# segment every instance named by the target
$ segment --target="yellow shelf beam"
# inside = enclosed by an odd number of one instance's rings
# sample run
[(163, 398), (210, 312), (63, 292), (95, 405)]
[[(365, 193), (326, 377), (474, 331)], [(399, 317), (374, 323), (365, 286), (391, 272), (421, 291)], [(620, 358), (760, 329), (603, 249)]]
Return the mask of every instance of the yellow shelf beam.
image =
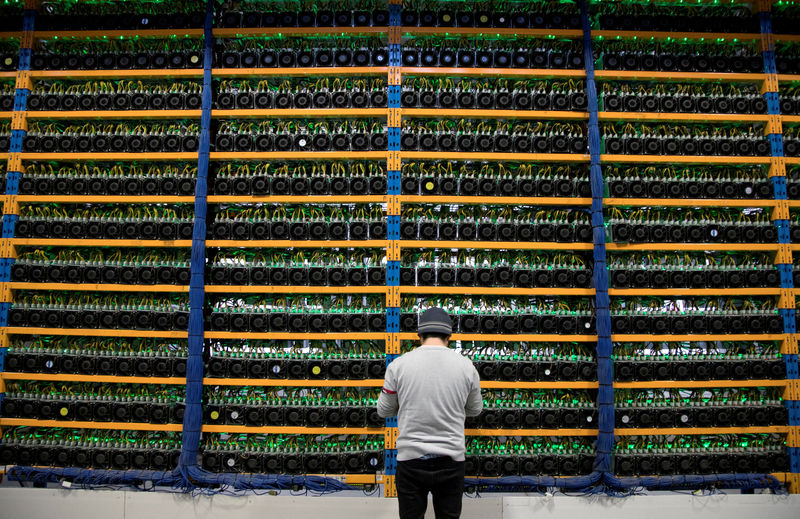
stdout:
[(217, 331), (205, 331), (204, 336), (209, 339), (253, 339), (276, 340), (383, 340), (387, 337), (385, 332), (325, 332), (319, 333), (297, 332), (239, 332)]
[(573, 242), (569, 243), (545, 242), (483, 242), (461, 241), (449, 241), (399, 240), (400, 248), (428, 248), (451, 249), (484, 249), (501, 250), (505, 249), (512, 250), (593, 250), (593, 244), (589, 243)]
[(315, 160), (383, 160), (387, 159), (388, 151), (363, 151), (359, 152), (353, 151), (274, 151), (270, 152), (209, 152), (210, 160), (298, 160), (302, 159)]
[(703, 244), (683, 243), (606, 243), (607, 250), (618, 251), (655, 251), (659, 250), (670, 251), (690, 250), (697, 251), (777, 251), (777, 244), (767, 244), (763, 243), (757, 244), (719, 243), (707, 243)]
[(525, 110), (493, 110), (471, 109), (439, 109), (417, 108), (402, 108), (402, 119), (411, 118), (465, 118), (498, 119), (567, 120), (588, 120), (589, 115), (588, 112), (571, 111), (547, 111)]
[(401, 77), (438, 76), (461, 77), (491, 77), (514, 78), (586, 78), (585, 69), (530, 69), (532, 68), (518, 69), (484, 68), (457, 68), (435, 67), (400, 67)]
[(786, 336), (783, 334), (691, 334), (673, 335), (667, 334), (663, 335), (657, 334), (613, 334), (610, 339), (615, 342), (689, 342), (693, 341), (697, 342), (722, 341), (777, 341), (784, 340)]
[(765, 427), (721, 427), (699, 428), (633, 428), (629, 429), (623, 428), (616, 428), (613, 433), (617, 436), (641, 436), (670, 435), (714, 435), (737, 434), (787, 434), (789, 426), (767, 426)]
[(762, 157), (748, 156), (684, 156), (662, 155), (632, 155), (610, 154), (601, 154), (601, 160), (606, 163), (638, 163), (661, 164), (770, 164), (772, 157), (766, 156)]
[(46, 78), (53, 79), (74, 79), (78, 80), (97, 79), (129, 79), (166, 78), (185, 79), (189, 78), (194, 79), (202, 78), (203, 74), (203, 68), (193, 68), (189, 69), (146, 69), (124, 70), (33, 70), (29, 72), (32, 79)]
[[(497, 334), (499, 335), (480, 334), (454, 333), (451, 337), (451, 340), (493, 342), (597, 342), (597, 334), (573, 335), (547, 334)], [(419, 341), (419, 336), (414, 332), (400, 332), (399, 335), (400, 340), (412, 340)]]
[(198, 152), (174, 152), (152, 153), (118, 152), (74, 153), (45, 153), (23, 152), (20, 154), (23, 161), (41, 160), (44, 161), (88, 161), (92, 160), (97, 161), (172, 161), (181, 160), (186, 161), (197, 160)]
[(194, 196), (165, 196), (158, 195), (154, 196), (122, 195), (36, 195), (24, 194), (22, 195), (15, 195), (17, 202), (42, 203), (121, 203), (130, 204), (143, 203), (168, 204), (179, 203), (194, 204)]
[(237, 285), (205, 285), (205, 292), (210, 293), (249, 293), (253, 294), (294, 293), (337, 294), (385, 294), (387, 291), (387, 287), (383, 285), (377, 286), (290, 286), (264, 285), (249, 285), (245, 286)]
[(401, 286), (399, 289), (401, 293), (416, 294), (455, 294), (508, 295), (545, 296), (591, 296), (595, 294), (595, 290), (591, 288), (532, 288), (510, 287), (487, 287), (447, 286)]
[(300, 241), (286, 240), (206, 240), (206, 247), (226, 247), (230, 248), (234, 247), (259, 248), (386, 248), (387, 242), (384, 240), (364, 240), (360, 241), (350, 240), (327, 240), (323, 241), (313, 240), (304, 240)]
[(388, 72), (388, 67), (317, 67), (307, 68), (298, 67), (294, 68), (212, 68), (212, 76), (217, 78), (224, 77), (297, 77), (320, 76), (332, 77), (335, 76), (387, 76)]
[[(742, 82), (761, 83), (766, 79), (766, 75), (762, 73), (728, 73), (706, 72), (674, 72), (652, 71), (627, 71), (605, 70), (595, 70), (595, 76), (597, 80), (627, 80), (660, 81), (664, 80), (675, 81), (728, 82)], [(779, 81), (782, 76), (778, 76)]]
[[(767, 122), (770, 116), (766, 114), (733, 114), (689, 113), (662, 113), (605, 111), (597, 113), (599, 121), (652, 121), (675, 122), (724, 122), (731, 123), (754, 122)], [(405, 109), (403, 113), (405, 116)]]
[(174, 247), (181, 248), (191, 248), (191, 240), (129, 240), (121, 239), (117, 240), (111, 239), (50, 239), (28, 238), (12, 238), (12, 244), (15, 246), (56, 246), (79, 247), (147, 247), (153, 248), (160, 247), (170, 248)]
[(591, 198), (551, 197), (527, 197), (505, 196), (470, 196), (452, 195), (448, 196), (444, 195), (399, 195), (401, 203), (409, 203), (450, 204), (480, 204), (503, 205), (531, 205), (554, 206), (591, 206)]
[(702, 289), (694, 288), (675, 288), (653, 289), (609, 288), (608, 293), (614, 296), (655, 296), (659, 297), (680, 296), (775, 296), (780, 295), (781, 289), (776, 287), (774, 288), (706, 288)]
[(23, 282), (9, 282), (9, 288), (13, 290), (55, 290), (78, 291), (119, 292), (172, 292), (189, 293), (189, 287), (185, 285), (140, 285), (118, 284), (101, 284), (79, 283), (45, 283)]
[(235, 118), (239, 119), (256, 118), (349, 118), (387, 118), (387, 109), (383, 108), (318, 108), (314, 109), (233, 109), (229, 110), (211, 109), (211, 118)]
[(285, 196), (277, 195), (209, 195), (207, 199), (208, 203), (230, 203), (243, 204), (248, 203), (271, 204), (340, 204), (363, 203), (385, 203), (389, 200), (387, 195), (323, 195), (295, 196), (289, 195)]
[(522, 153), (478, 152), (438, 152), (416, 151), (400, 151), (401, 159), (432, 160), (468, 160), (491, 161), (532, 162), (549, 162), (580, 163), (589, 162), (589, 154), (553, 153)]

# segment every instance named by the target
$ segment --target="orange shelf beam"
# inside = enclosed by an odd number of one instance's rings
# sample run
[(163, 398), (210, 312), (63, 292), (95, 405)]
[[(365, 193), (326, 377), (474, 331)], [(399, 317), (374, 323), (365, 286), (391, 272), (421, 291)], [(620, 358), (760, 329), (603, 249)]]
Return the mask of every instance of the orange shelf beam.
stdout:
[[(608, 80), (612, 79), (625, 80), (657, 81), (662, 80), (684, 81), (735, 82), (749, 82), (758, 83), (762, 82), (766, 79), (766, 75), (761, 73), (728, 73), (706, 72), (674, 72), (652, 71), (627, 71), (605, 70), (596, 70), (595, 77), (600, 80)], [(778, 76), (779, 81), (782, 76)]]
[(197, 160), (198, 152), (175, 152), (153, 153), (115, 152), (83, 153), (42, 153), (22, 152), (21, 157), (22, 161), (40, 160), (63, 161), (74, 161), (78, 160), (85, 161), (93, 160), (98, 161), (104, 160), (119, 161), (159, 161), (188, 160)]
[(200, 119), (202, 110), (102, 110), (100, 111), (26, 111), (27, 119), (127, 119)]
[(717, 289), (707, 288), (703, 289), (693, 288), (676, 288), (654, 289), (634, 289), (608, 288), (609, 295), (620, 296), (735, 296), (744, 295), (767, 296), (775, 296), (780, 295), (781, 288), (723, 288)]
[(12, 238), (12, 245), (17, 246), (60, 246), (83, 247), (149, 247), (153, 248), (158, 247), (173, 248), (171, 247), (186, 248), (191, 248), (191, 240), (134, 240), (88, 239), (49, 239), (27, 238)]
[(649, 39), (662, 40), (711, 40), (715, 41), (720, 40), (756, 40), (760, 39), (760, 33), (720, 33), (698, 32), (679, 32), (657, 31), (612, 30), (593, 30), (591, 35), (595, 38), (610, 39), (632, 39), (645, 40)]
[(327, 118), (331, 117), (340, 118), (356, 117), (387, 118), (387, 109), (383, 108), (318, 108), (316, 109), (234, 109), (230, 110), (212, 109), (211, 114), (211, 118), (323, 118)]
[(383, 435), (385, 430), (384, 427), (315, 427), (291, 426), (262, 426), (258, 427), (237, 425), (220, 425), (204, 424), (202, 427), (202, 432), (217, 433), (238, 433), (261, 434), (309, 434), (316, 435), (339, 434), (364, 435)]
[(270, 387), (381, 387), (383, 383), (383, 379), (343, 380), (316, 380), (294, 379), (267, 379), (217, 378), (203, 378), (203, 385), (210, 386), (247, 386)]
[(540, 296), (556, 295), (567, 296), (591, 296), (595, 294), (595, 290), (590, 288), (528, 288), (506, 287), (475, 287), (453, 286), (400, 286), (400, 293), (417, 294), (469, 294), (492, 295), (517, 295)]
[(24, 32), (20, 31), (3, 31), (1, 32), (0, 33), (0, 39), (21, 39)]
[(228, 38), (262, 36), (313, 36), (317, 35), (332, 36), (380, 35), (388, 32), (388, 27), (384, 26), (377, 26), (373, 27), (276, 27), (254, 28), (216, 28), (212, 29), (212, 33), (215, 38)]
[(800, 115), (780, 115), (782, 122), (787, 123), (800, 123)]
[(676, 122), (727, 122), (731, 123), (752, 122), (767, 122), (770, 116), (765, 114), (716, 114), (688, 113), (658, 113), (636, 112), (615, 112), (598, 112), (598, 119), (601, 121), (653, 121)]
[(500, 249), (519, 250), (593, 250), (593, 243), (587, 243), (528, 242), (483, 242), (461, 241), (435, 241), (413, 240), (399, 240), (400, 248), (430, 248), (453, 249), (489, 249), (496, 250)]
[(186, 377), (154, 377), (120, 376), (92, 375), (72, 374), (32, 373), (22, 373), (0, 372), (0, 379), (11, 380), (28, 380), (51, 381), (76, 382), (113, 383), (152, 384), (179, 385), (186, 385)]
[(469, 118), (492, 119), (529, 119), (542, 120), (547, 119), (562, 120), (566, 119), (571, 120), (588, 120), (589, 112), (569, 111), (547, 111), (525, 110), (492, 110), (470, 109), (438, 109), (416, 108), (402, 108), (402, 118)]
[(625, 243), (608, 243), (606, 246), (607, 250), (631, 251), (667, 250), (672, 251), (685, 250), (700, 251), (711, 250), (722, 251), (742, 251), (746, 250), (773, 251), (777, 251), (777, 244), (743, 244), (709, 243), (703, 244), (681, 243), (639, 243), (635, 244)]
[(165, 431), (174, 432), (180, 432), (182, 429), (182, 424), (160, 424), (138, 423), (93, 422), (87, 421), (73, 421), (22, 419), (12, 418), (0, 418), (0, 426), (50, 427), (65, 428), (88, 429), (119, 430)]
[(14, 112), (10, 111), (0, 111), (0, 119), (11, 119)]
[(713, 435), (736, 434), (787, 434), (789, 426), (767, 426), (765, 427), (724, 427), (702, 428), (633, 428), (629, 429), (621, 428), (616, 428), (613, 433), (618, 436), (639, 436), (644, 435), (648, 436), (659, 435)]
[(673, 335), (633, 334), (613, 334), (610, 339), (615, 342), (680, 342), (701, 341), (705, 342), (712, 341), (777, 341), (784, 340), (786, 336), (783, 334), (695, 334)]
[(489, 68), (457, 68), (435, 67), (400, 67), (400, 72), (403, 77), (436, 76), (467, 77), (498, 77), (529, 78), (586, 78), (585, 69), (511, 69)]
[(213, 68), (212, 73), (213, 77), (295, 77), (318, 76), (386, 76), (388, 73), (388, 67), (325, 67), (307, 68), (297, 67), (294, 68)]
[(465, 436), (527, 436), (525, 437), (536, 436), (546, 437), (553, 436), (580, 436), (584, 437), (597, 436), (599, 430), (595, 429), (465, 429)]
[(0, 71), (0, 78), (5, 79), (13, 79), (16, 77), (17, 73), (16, 71)]
[(560, 162), (581, 163), (589, 161), (589, 155), (583, 154), (570, 154), (566, 153), (562, 154), (550, 153), (545, 154), (529, 153), (459, 152), (438, 152), (416, 151), (400, 151), (401, 158), (405, 159), (446, 160), (468, 160), (491, 161), (534, 162)]
[(334, 286), (287, 286), (265, 285), (246, 286), (224, 285), (205, 285), (205, 292), (210, 293), (250, 293), (255, 294), (278, 293), (303, 293), (326, 294), (383, 294), (387, 292), (387, 286), (344, 286), (340, 287)]
[(601, 161), (609, 163), (641, 163), (664, 164), (769, 164), (772, 157), (730, 156), (681, 156), (659, 155), (632, 155), (610, 154), (601, 154)]
[(203, 74), (203, 68), (194, 68), (190, 69), (148, 69), (126, 70), (33, 70), (29, 72), (32, 79), (42, 78), (59, 79), (101, 79), (105, 78), (134, 79), (157, 78), (202, 78)]
[[(455, 333), (451, 336), (451, 340), (494, 342), (596, 342), (598, 336), (589, 334), (581, 335), (537, 334), (490, 335), (486, 334), (477, 334)], [(400, 340), (419, 340), (419, 336), (413, 332), (400, 332), (399, 335)]]
[(641, 206), (650, 207), (655, 206), (678, 207), (773, 207), (778, 203), (774, 200), (770, 199), (661, 199), (639, 198), (604, 198), (604, 205), (611, 206)]
[(266, 195), (262, 196), (254, 195), (239, 196), (235, 195), (211, 195), (207, 199), (208, 203), (235, 203), (239, 204), (250, 203), (262, 203), (266, 204), (275, 203), (298, 204), (324, 204), (328, 203), (335, 204), (362, 203), (386, 203), (389, 196), (385, 195), (322, 195), (300, 196), (286, 196)]
[(10, 282), (9, 287), (13, 290), (57, 290), (80, 291), (124, 292), (174, 292), (189, 293), (189, 287), (185, 285), (139, 285), (117, 284), (98, 284), (76, 283), (43, 283), (21, 282)]
[(473, 36), (496, 37), (500, 36), (513, 37), (545, 37), (568, 38), (581, 38), (583, 34), (581, 30), (565, 29), (513, 28), (483, 28), (461, 27), (425, 27), (401, 26), (400, 29), (401, 34), (410, 35), (431, 35), (460, 36)]
[(677, 388), (727, 388), (750, 387), (782, 387), (786, 386), (786, 380), (713, 380), (711, 381), (645, 381), (623, 382), (614, 382), (614, 387), (622, 389)]
[(387, 334), (383, 332), (349, 332), (337, 333), (333, 332), (311, 333), (285, 332), (247, 332), (205, 331), (204, 338), (215, 339), (249, 339), (282, 340), (384, 340)]
[(399, 195), (401, 203), (457, 204), (521, 205), (568, 206), (587, 206), (591, 205), (591, 198), (549, 197), (515, 197), (493, 196), (466, 196), (454, 195), (450, 196), (430, 195)]
[(42, 31), (36, 30), (34, 33), (34, 39), (49, 39), (53, 38), (64, 39), (68, 39), (72, 38), (81, 40), (99, 38), (116, 39), (139, 38), (169, 38), (174, 37), (183, 38), (202, 38), (204, 34), (202, 27), (195, 29), (163, 29), (141, 30), (93, 30), (71, 31)]
[(222, 247), (273, 248), (386, 248), (388, 242), (384, 240), (372, 240), (354, 241), (344, 240), (336, 241), (332, 240), (328, 241), (317, 241), (313, 240), (303, 241), (281, 240), (206, 240), (206, 247)]
[(76, 329), (54, 328), (24, 327), (8, 327), (4, 329), (8, 335), (42, 335), (65, 336), (117, 337), (137, 337), (160, 338), (187, 338), (189, 334), (185, 331), (164, 331), (142, 330), (123, 330), (117, 329), (113, 330), (99, 329)]
[(343, 159), (352, 160), (383, 160), (387, 159), (388, 151), (364, 151), (360, 152), (350, 151), (274, 151), (272, 152), (209, 152), (210, 160), (296, 160), (300, 159), (319, 160), (339, 160)]
[(132, 196), (110, 195), (26, 195), (16, 195), (17, 202), (44, 203), (127, 203), (131, 204), (140, 203), (194, 203), (194, 196)]

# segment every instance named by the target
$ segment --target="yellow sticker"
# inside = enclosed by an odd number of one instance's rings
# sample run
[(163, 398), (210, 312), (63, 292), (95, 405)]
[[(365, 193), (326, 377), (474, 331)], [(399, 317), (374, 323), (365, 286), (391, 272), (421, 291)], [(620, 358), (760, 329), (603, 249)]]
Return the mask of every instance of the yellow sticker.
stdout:
[(67, 416), (67, 415), (69, 411), (67, 407), (62, 407), (59, 411), (60, 415), (63, 416)]
[(314, 366), (312, 369), (312, 374), (317, 375), (321, 374), (321, 370), (320, 366)]
[(490, 20), (489, 19), (487, 15), (481, 15), (480, 20), (481, 23), (486, 23)]
[(444, 14), (442, 17), (443, 21), (446, 22), (450, 22), (451, 20), (451, 16), (448, 14)]
[(215, 410), (216, 411), (212, 411), (210, 415), (211, 417), (211, 419), (216, 420), (219, 418), (220, 414), (219, 412)]
[(430, 181), (425, 184), (425, 189), (430, 191), (434, 189), (434, 183)]

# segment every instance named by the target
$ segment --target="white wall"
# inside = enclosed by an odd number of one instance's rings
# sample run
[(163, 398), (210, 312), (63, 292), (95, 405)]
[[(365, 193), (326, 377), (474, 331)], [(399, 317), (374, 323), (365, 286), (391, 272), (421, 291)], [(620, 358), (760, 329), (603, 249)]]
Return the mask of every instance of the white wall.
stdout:
[[(389, 499), (332, 496), (324, 497), (258, 496), (239, 497), (219, 496), (210, 497), (175, 494), (115, 491), (62, 490), (0, 487), (0, 518), (29, 518), (56, 517), (60, 519), (186, 519), (190, 518), (213, 519), (397, 519), (396, 501)], [(555, 496), (543, 497), (465, 498), (462, 519), (574, 519), (579, 518), (606, 519), (798, 519), (800, 515), (800, 495), (787, 496), (723, 494), (701, 497), (678, 494), (667, 494), (624, 498)], [(426, 518), (434, 518), (430, 507)]]

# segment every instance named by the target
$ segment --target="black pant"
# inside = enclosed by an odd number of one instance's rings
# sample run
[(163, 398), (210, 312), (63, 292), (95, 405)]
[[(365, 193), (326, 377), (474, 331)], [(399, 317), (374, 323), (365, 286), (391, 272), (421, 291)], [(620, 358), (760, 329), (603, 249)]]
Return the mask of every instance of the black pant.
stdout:
[(401, 461), (397, 463), (396, 476), (396, 486), (399, 504), (399, 511), (400, 519), (423, 519), (427, 506), (427, 498), (429, 491), (432, 495), (436, 519), (459, 519), (461, 512), (464, 483), (465, 465), (464, 461), (457, 462), (448, 457), (441, 457), (424, 460), (417, 460)]

